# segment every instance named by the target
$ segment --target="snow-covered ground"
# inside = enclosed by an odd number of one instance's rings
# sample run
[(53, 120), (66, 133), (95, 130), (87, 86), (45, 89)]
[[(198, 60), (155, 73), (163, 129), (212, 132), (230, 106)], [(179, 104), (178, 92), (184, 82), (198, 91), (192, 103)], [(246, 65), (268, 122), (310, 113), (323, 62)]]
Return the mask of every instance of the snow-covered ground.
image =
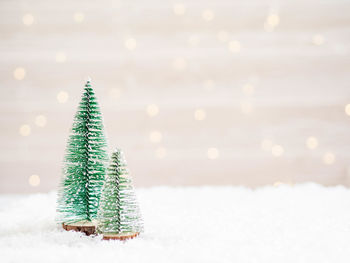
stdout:
[(76, 262), (219, 262), (279, 262), (313, 262), (317, 263), (328, 262), (350, 262), (350, 190), (343, 187), (325, 187), (314, 184), (303, 184), (294, 186), (284, 185), (253, 190), (241, 187), (218, 187), (176, 188), (162, 187), (143, 189), (138, 189), (139, 199), (145, 222), (145, 232), (138, 238), (124, 242), (116, 241), (102, 241), (100, 236), (88, 237), (79, 233), (64, 231), (54, 222), (56, 193), (14, 196), (10, 195), (0, 195), (0, 259), (1, 263), (14, 262)]

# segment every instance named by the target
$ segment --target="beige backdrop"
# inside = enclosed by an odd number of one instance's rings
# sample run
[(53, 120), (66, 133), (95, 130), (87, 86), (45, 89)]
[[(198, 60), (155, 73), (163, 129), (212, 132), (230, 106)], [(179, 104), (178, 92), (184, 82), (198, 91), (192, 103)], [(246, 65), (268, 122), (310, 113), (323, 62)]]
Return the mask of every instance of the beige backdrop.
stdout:
[(86, 78), (90, 76), (103, 113), (110, 150), (117, 146), (123, 148), (137, 186), (168, 185), (212, 185), (235, 184), (254, 186), (278, 183), (294, 183), (313, 181), (328, 185), (350, 183), (349, 161), (350, 153), (350, 118), (346, 113), (346, 106), (350, 101), (350, 2), (337, 0), (300, 1), (228, 0), (209, 1), (205, 0), (173, 1), (162, 0), (102, 1), (50, 1), (44, 0), (30, 1), (0, 1), (0, 110), (1, 116), (0, 193), (49, 191), (57, 187), (67, 138)]

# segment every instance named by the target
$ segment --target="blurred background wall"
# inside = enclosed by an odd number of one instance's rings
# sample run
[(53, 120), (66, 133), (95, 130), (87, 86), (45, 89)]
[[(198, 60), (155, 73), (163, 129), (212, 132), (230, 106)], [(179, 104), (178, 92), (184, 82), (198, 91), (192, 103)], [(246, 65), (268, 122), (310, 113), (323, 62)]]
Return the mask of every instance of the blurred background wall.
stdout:
[(136, 186), (171, 185), (245, 185), (254, 187), (269, 184), (287, 183), (291, 184), (312, 181), (327, 185), (350, 184), (350, 105), (350, 10), (350, 1), (334, 0), (288, 0), (282, 1), (254, 0), (199, 0), (173, 1), (165, 0), (133, 1), (0, 0), (0, 124), (0, 193), (13, 193), (47, 191), (55, 189), (59, 183), (62, 161), (69, 132), (80, 98), (86, 78), (90, 76), (103, 113), (110, 150), (118, 146), (124, 149)]

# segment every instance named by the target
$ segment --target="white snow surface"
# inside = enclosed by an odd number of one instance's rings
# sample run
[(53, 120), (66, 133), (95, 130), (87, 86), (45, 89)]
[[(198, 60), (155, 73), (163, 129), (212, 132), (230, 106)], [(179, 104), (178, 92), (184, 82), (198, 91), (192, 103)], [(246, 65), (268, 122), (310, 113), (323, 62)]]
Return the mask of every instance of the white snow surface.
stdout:
[(81, 233), (64, 231), (55, 221), (56, 193), (25, 195), (0, 195), (0, 259), (1, 263), (12, 262), (42, 263), (53, 262), (183, 262), (264, 262), (268, 263), (279, 262), (328, 262), (350, 262), (350, 190), (342, 186), (332, 187), (325, 187), (310, 183), (296, 186), (282, 185), (278, 187), (269, 186), (253, 190), (242, 187), (159, 187), (143, 189), (137, 189), (138, 196), (145, 223), (145, 232), (135, 239), (126, 241), (102, 241), (101, 236), (89, 237)]

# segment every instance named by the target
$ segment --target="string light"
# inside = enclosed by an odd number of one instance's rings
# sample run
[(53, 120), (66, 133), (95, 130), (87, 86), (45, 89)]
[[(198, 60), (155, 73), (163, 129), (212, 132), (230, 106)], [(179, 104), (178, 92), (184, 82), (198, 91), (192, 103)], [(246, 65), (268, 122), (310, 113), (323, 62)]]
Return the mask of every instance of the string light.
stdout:
[(68, 93), (64, 91), (60, 91), (57, 95), (57, 101), (62, 104), (67, 102), (69, 97)]
[(28, 180), (29, 184), (34, 187), (39, 186), (40, 184), (40, 177), (38, 175), (34, 174), (35, 175), (31, 175)]
[(312, 39), (312, 41), (314, 45), (319, 45), (317, 46), (324, 44), (325, 40), (323, 36), (318, 34), (319, 35), (314, 35)]
[(131, 50), (135, 50), (137, 45), (136, 40), (133, 38), (129, 38), (125, 40), (124, 44), (127, 49), (133, 51)]
[(210, 9), (205, 9), (202, 13), (202, 18), (207, 21), (212, 21), (214, 18), (214, 12)]
[(347, 104), (345, 107), (345, 112), (349, 117), (350, 115), (350, 104)]
[(162, 159), (166, 156), (167, 152), (165, 148), (163, 147), (158, 147), (155, 152), (155, 156), (159, 159)]
[(20, 135), (25, 137), (30, 135), (31, 131), (31, 127), (27, 124), (24, 124), (20, 126), (19, 131)]
[(56, 58), (55, 58), (57, 63), (64, 63), (66, 61), (67, 57), (65, 53), (63, 52), (59, 52), (56, 54)]
[(180, 57), (179, 58), (175, 58), (173, 62), (173, 65), (174, 69), (179, 70), (179, 71), (184, 70), (187, 66), (187, 62), (184, 58)]
[(330, 165), (334, 164), (335, 160), (336, 159), (334, 154), (332, 152), (328, 152), (324, 154), (323, 157), (323, 162), (328, 165)]
[(82, 23), (84, 21), (85, 17), (86, 16), (82, 13), (80, 12), (78, 12), (74, 14), (74, 20), (78, 23)]
[(34, 21), (34, 17), (33, 15), (28, 13), (29, 14), (25, 14), (22, 18), (22, 21), (24, 25), (29, 26), (31, 26), (32, 25)]
[(229, 38), (229, 33), (226, 31), (222, 30), (218, 32), (217, 37), (220, 42), (227, 42)]
[(194, 118), (199, 121), (204, 120), (206, 117), (206, 112), (202, 109), (198, 109), (196, 110), (195, 110), (194, 114)]
[(247, 95), (253, 95), (255, 91), (255, 89), (253, 85), (249, 84), (245, 84), (243, 87), (243, 89), (242, 89), (244, 94)]
[(180, 3), (177, 3), (173, 5), (173, 11), (175, 15), (181, 16), (185, 14), (186, 10), (186, 8), (184, 4)]
[(273, 145), (271, 149), (271, 151), (272, 155), (276, 157), (281, 157), (279, 156), (283, 155), (284, 151), (284, 148), (280, 145)]
[(217, 148), (209, 148), (207, 151), (207, 155), (209, 159), (217, 159), (219, 156), (219, 152)]
[(308, 147), (311, 151), (312, 150), (317, 148), (319, 143), (318, 142), (317, 138), (316, 138), (312, 136), (308, 138), (307, 138), (306, 143), (307, 149)]
[(35, 120), (35, 124), (39, 127), (43, 127), (46, 126), (47, 120), (47, 118), (43, 115), (40, 115), (36, 116)]
[(149, 136), (150, 141), (153, 143), (157, 143), (161, 142), (163, 137), (161, 132), (159, 131), (152, 131)]
[(230, 41), (228, 45), (228, 47), (230, 51), (230, 52), (235, 53), (236, 53), (240, 52), (241, 46), (240, 42), (235, 40), (231, 41)]
[(151, 117), (153, 117), (157, 115), (158, 115), (159, 111), (159, 110), (158, 106), (154, 104), (149, 104), (151, 105), (148, 105), (146, 110), (148, 115)]
[(23, 80), (25, 78), (26, 74), (26, 70), (22, 67), (18, 67), (14, 70), (13, 75), (16, 80)]

